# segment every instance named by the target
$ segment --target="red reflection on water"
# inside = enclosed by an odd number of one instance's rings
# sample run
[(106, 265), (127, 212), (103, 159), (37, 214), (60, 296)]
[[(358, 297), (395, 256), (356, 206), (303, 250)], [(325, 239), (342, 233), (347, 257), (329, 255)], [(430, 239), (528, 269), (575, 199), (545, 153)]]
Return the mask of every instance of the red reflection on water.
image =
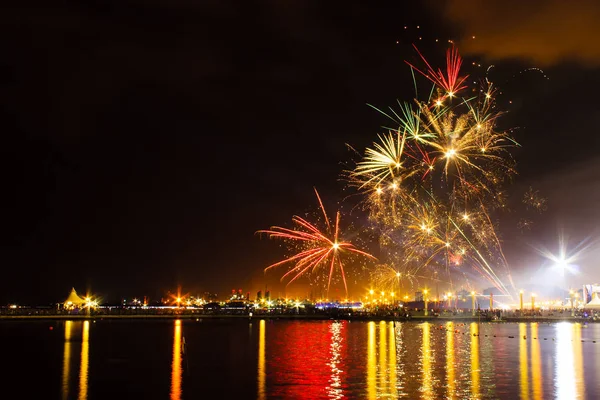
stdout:
[(267, 387), (269, 387), (269, 395), (274, 397), (295, 398), (299, 397), (304, 398), (340, 398), (343, 394), (346, 373), (347, 331), (347, 321), (333, 322), (314, 321), (309, 323), (305, 322), (281, 323), (271, 322), (267, 328), (269, 339), (267, 343)]

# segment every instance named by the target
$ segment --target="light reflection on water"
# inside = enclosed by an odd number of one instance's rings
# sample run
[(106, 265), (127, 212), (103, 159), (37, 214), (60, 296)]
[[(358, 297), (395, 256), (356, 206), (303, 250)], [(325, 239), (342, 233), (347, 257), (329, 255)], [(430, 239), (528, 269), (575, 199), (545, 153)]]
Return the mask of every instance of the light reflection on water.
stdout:
[(329, 381), (329, 386), (327, 387), (328, 397), (334, 399), (339, 399), (343, 398), (341, 386), (341, 375), (342, 371), (339, 367), (342, 356), (341, 350), (343, 345), (343, 339), (342, 335), (344, 325), (340, 322), (335, 322), (330, 325), (331, 339), (330, 349), (331, 357), (330, 361), (328, 364), (331, 370), (331, 377)]
[(265, 349), (266, 333), (265, 320), (260, 320), (259, 325), (258, 364), (257, 372), (258, 390), (258, 399), (260, 400), (264, 399), (266, 394), (266, 390), (265, 357)]
[(367, 398), (371, 399), (387, 396), (394, 398), (398, 396), (398, 391), (402, 389), (402, 383), (403, 373), (402, 368), (401, 353), (397, 353), (398, 342), (402, 344), (401, 334), (400, 330), (396, 331), (394, 322), (380, 321), (378, 331), (376, 328), (376, 323), (371, 321), (368, 325), (367, 364), (367, 383), (366, 387), (367, 393)]
[(375, 322), (371, 321), (367, 324), (368, 328), (367, 360), (367, 397), (370, 399), (374, 399), (377, 397), (376, 384), (377, 368), (375, 360), (376, 360), (376, 349), (375, 345), (376, 341), (375, 332)]
[(527, 342), (524, 338), (527, 334), (527, 323), (519, 323), (519, 334), (517, 338), (519, 345), (519, 352), (520, 388), (520, 392), (521, 398), (525, 399), (529, 398), (529, 391), (528, 356)]
[[(376, 322), (348, 324), (345, 343), (350, 348), (366, 348), (365, 357), (341, 357), (337, 354), (339, 322), (302, 322), (301, 324), (329, 324), (330, 360), (328, 364), (330, 385), (323, 387), (322, 395), (334, 398), (347, 397), (386, 398), (419, 398), (423, 399), (454, 398), (482, 399), (504, 397), (530, 399), (540, 399), (549, 397), (566, 398), (581, 398), (584, 394), (582, 342), (580, 338), (581, 325), (568, 323), (564, 325), (514, 324), (469, 323), (449, 322), (443, 324)], [(277, 397), (289, 392), (298, 381), (296, 377), (279, 375), (279, 380), (272, 380), (267, 394)], [(359, 381), (345, 382), (338, 371), (364, 369), (363, 391), (358, 391)], [(557, 371), (554, 377), (548, 377), (542, 362), (544, 354), (546, 362), (555, 362)], [(269, 325), (269, 329), (285, 331), (298, 321)], [(286, 349), (299, 357), (307, 351), (301, 347), (291, 346)], [(269, 364), (266, 374), (277, 373), (277, 365)], [(558, 330), (555, 343), (551, 341), (554, 327)], [(556, 389), (547, 387), (554, 378)], [(566, 374), (557, 372), (568, 368), (570, 372)], [(549, 336), (543, 341), (542, 334)], [(320, 393), (315, 387), (314, 393)]]
[(422, 385), (420, 389), (425, 399), (433, 399), (434, 397), (432, 391), (432, 381), (431, 366), (432, 362), (431, 345), (431, 323), (422, 323), (422, 347), (421, 354), (422, 376)]
[(388, 364), (387, 339), (387, 331), (386, 326), (387, 322), (381, 321), (379, 324), (379, 340), (380, 344), (378, 353), (379, 359), (379, 371), (382, 371), (379, 375), (379, 383), (377, 389), (378, 394), (384, 393), (388, 393), (388, 379), (389, 375)]
[(389, 322), (388, 332), (389, 336), (389, 378), (389, 388), (392, 398), (396, 398), (398, 393), (397, 382), (397, 369), (396, 340), (395, 327), (393, 322)]
[(455, 332), (454, 323), (450, 321), (446, 325), (446, 374), (447, 388), (446, 397), (449, 399), (455, 399), (455, 369), (454, 344), (454, 340)]
[(62, 383), (62, 399), (64, 400), (68, 399), (69, 391), (70, 370), (71, 354), (71, 341), (73, 321), (66, 321), (65, 324), (64, 343), (63, 360)]
[(582, 325), (580, 323), (576, 323), (572, 325), (573, 335), (573, 342), (574, 366), (576, 382), (576, 398), (584, 398), (586, 397), (583, 373), (584, 372), (583, 361), (583, 356), (581, 336), (581, 329)]
[(63, 358), (62, 381), (62, 399), (75, 398), (69, 395), (71, 390), (71, 365), (77, 361), (72, 358), (72, 348), (78, 344), (73, 341), (80, 342), (81, 350), (79, 357), (79, 383), (78, 381), (79, 392), (77, 398), (81, 400), (87, 399), (88, 393), (89, 357), (89, 345), (90, 325), (89, 321), (78, 322), (66, 321), (64, 325), (64, 343)]
[(90, 321), (83, 321), (82, 338), (80, 364), (79, 387), (79, 400), (87, 399), (88, 385), (88, 377), (89, 355), (89, 333)]
[(174, 333), (172, 355), (171, 382), (171, 389), (170, 396), (171, 400), (178, 400), (181, 398), (182, 362), (182, 342), (181, 321), (177, 319), (174, 323)]
[(573, 324), (564, 323), (556, 324), (556, 358), (554, 382), (557, 394), (557, 398), (573, 399), (580, 398), (585, 398), (585, 392), (583, 382), (583, 360), (581, 336), (581, 324), (577, 323)]
[[(542, 366), (540, 350), (539, 327), (539, 323), (531, 323), (531, 362), (532, 376), (531, 376), (533, 387), (533, 400), (539, 400), (543, 399), (543, 379), (541, 370)], [(526, 340), (520, 339), (524, 341)]]
[[(169, 336), (161, 333), (165, 340), (159, 349), (141, 343), (139, 347), (152, 363), (159, 359), (163, 360), (160, 374), (150, 384), (161, 385), (161, 375), (171, 399), (202, 397), (202, 390), (216, 378), (208, 367), (200, 373), (201, 366), (217, 362), (222, 366), (214, 374), (235, 373), (237, 381), (245, 373), (250, 379), (248, 390), (259, 398), (355, 398), (464, 399), (518, 398), (529, 399), (558, 398), (562, 399), (597, 398), (600, 393), (600, 344), (594, 344), (591, 340), (600, 340), (600, 324), (585, 325), (574, 323), (545, 324), (541, 323), (506, 324), (446, 322), (441, 324), (419, 323), (324, 321), (259, 321), (250, 329), (238, 322), (217, 329), (230, 329), (232, 343), (245, 343), (238, 338), (246, 337), (256, 346), (230, 348), (226, 346), (207, 346), (196, 337), (201, 331), (211, 339), (211, 322), (193, 325), (193, 321), (167, 321)], [(61, 357), (62, 369), (57, 372), (55, 384), (60, 385), (63, 399), (97, 397), (96, 378), (102, 381), (107, 358), (99, 348), (106, 349), (108, 336), (102, 336), (101, 331), (91, 334), (89, 321), (65, 321), (62, 327), (57, 357)], [(157, 327), (139, 324), (131, 334), (138, 335)], [(192, 355), (185, 347), (183, 329), (192, 346)], [(93, 324), (95, 329), (112, 329), (110, 324)], [(188, 356), (195, 363), (190, 372)], [(203, 358), (194, 352), (204, 351)]]
[(471, 352), (471, 398), (478, 399), (480, 398), (480, 378), (479, 355), (479, 342), (480, 338), (479, 333), (479, 324), (474, 322), (470, 324)]

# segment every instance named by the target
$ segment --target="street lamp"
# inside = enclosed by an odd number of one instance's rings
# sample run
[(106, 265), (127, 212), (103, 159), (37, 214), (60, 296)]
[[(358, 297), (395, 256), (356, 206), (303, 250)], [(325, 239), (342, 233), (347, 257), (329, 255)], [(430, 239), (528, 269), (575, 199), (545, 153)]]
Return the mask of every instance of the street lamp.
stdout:
[(535, 309), (535, 295), (533, 292), (531, 295), (531, 305), (532, 313)]
[(520, 302), (520, 310), (522, 314), (523, 311), (523, 292), (524, 294), (523, 290), (520, 290), (519, 294)]
[(471, 292), (472, 302), (472, 316), (475, 316), (475, 292), (473, 291)]
[(570, 290), (569, 294), (570, 294), (571, 312), (571, 317), (575, 316), (574, 315), (574, 294), (573, 290)]
[(428, 316), (428, 299), (427, 297), (428, 291), (426, 288), (424, 291), (423, 289), (424, 299), (424, 304), (425, 308), (424, 315), (427, 316)]

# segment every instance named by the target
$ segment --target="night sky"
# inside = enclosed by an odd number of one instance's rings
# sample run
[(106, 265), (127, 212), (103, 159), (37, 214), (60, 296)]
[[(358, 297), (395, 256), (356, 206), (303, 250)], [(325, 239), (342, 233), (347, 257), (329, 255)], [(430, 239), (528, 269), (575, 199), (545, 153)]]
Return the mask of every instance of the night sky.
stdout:
[[(514, 152), (520, 172), (509, 191), (520, 193), (532, 185), (548, 198), (548, 209), (524, 237), (503, 236), (506, 252), (516, 276), (535, 273), (541, 262), (533, 247), (556, 248), (560, 231), (574, 244), (597, 237), (600, 212), (600, 76), (600, 7), (591, 1), (570, 2), (470, 1), (411, 3), (398, 1), (373, 5), (369, 2), (124, 0), (104, 2), (65, 2), (60, 6), (28, 1), (15, 3), (0, 14), (0, 121), (4, 138), (1, 170), (3, 188), (0, 302), (45, 303), (60, 301), (73, 286), (115, 302), (124, 296), (160, 297), (181, 285), (184, 292), (225, 292), (235, 287), (254, 292), (267, 283), (277, 291), (277, 273), (264, 277), (263, 268), (283, 256), (278, 244), (254, 235), (257, 230), (290, 223), (291, 216), (315, 207), (314, 186), (331, 210), (349, 194), (339, 176), (352, 157), (346, 145), (362, 150), (374, 140), (386, 121), (365, 103), (384, 107), (413, 97), (412, 78), (404, 60), (417, 60), (410, 43), (414, 43), (434, 61), (443, 56), (449, 38), (455, 40), (468, 63), (494, 64), (495, 83), (505, 91), (501, 100), (508, 110), (500, 125), (519, 128), (514, 134), (523, 147)], [(581, 275), (572, 282), (597, 282), (599, 253), (592, 247), (580, 261)], [(509, 226), (517, 217), (507, 216)]]

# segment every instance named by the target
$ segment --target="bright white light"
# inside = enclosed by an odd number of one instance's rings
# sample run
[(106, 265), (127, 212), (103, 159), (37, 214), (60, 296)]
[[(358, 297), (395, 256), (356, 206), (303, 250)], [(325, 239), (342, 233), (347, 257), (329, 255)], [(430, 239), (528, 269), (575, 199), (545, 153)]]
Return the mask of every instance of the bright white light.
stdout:
[(550, 268), (557, 271), (563, 278), (567, 272), (574, 274), (578, 273), (578, 267), (575, 263), (584, 257), (587, 252), (597, 247), (598, 240), (592, 240), (588, 238), (578, 243), (569, 250), (567, 249), (568, 245), (568, 241), (563, 234), (559, 234), (558, 252), (556, 253), (552, 252), (544, 248), (540, 249), (536, 249), (540, 255), (547, 259), (550, 263)]
[(574, 349), (575, 343), (572, 344), (573, 340), (573, 333), (580, 329), (579, 324), (572, 324), (567, 322), (563, 322), (555, 325), (556, 345), (556, 357), (554, 383), (557, 391), (557, 398), (577, 398), (577, 389), (576, 385)]

